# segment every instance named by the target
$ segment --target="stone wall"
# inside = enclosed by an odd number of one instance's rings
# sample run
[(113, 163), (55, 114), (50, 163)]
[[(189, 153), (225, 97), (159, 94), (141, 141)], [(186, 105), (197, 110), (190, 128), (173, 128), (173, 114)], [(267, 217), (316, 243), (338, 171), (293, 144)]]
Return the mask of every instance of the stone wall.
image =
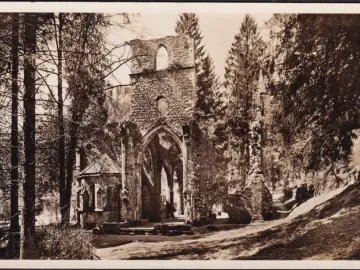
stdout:
[[(72, 189), (72, 209), (70, 214), (72, 222), (79, 223), (83, 227), (92, 227), (107, 221), (107, 222), (112, 221), (118, 222), (121, 218), (121, 211), (120, 213), (121, 203), (119, 193), (121, 189), (121, 177), (118, 175), (102, 175), (100, 176), (88, 176), (81, 178), (79, 178), (74, 181), (74, 185)], [(101, 209), (97, 209), (96, 205), (98, 200), (97, 193), (100, 188), (104, 193), (105, 203)], [(83, 200), (78, 201), (78, 193), (82, 194), (86, 191), (89, 196), (89, 203), (85, 205)], [(112, 194), (109, 196), (109, 191)], [(78, 205), (82, 203), (84, 205)]]
[(147, 73), (152, 72), (156, 70), (156, 55), (157, 51), (160, 46), (164, 46), (167, 50), (169, 57), (169, 67), (170, 69), (175, 67), (180, 68), (190, 68), (194, 66), (194, 40), (185, 36), (167, 36), (159, 39), (143, 40), (138, 39), (130, 41), (129, 44), (131, 48), (133, 56), (135, 60), (132, 63), (131, 72), (132, 74)]
[(140, 220), (141, 216), (141, 176), (137, 170), (137, 167), (139, 155), (139, 150), (141, 142), (142, 137), (136, 125), (132, 123), (124, 123), (122, 126), (122, 138), (123, 136), (122, 146), (125, 150), (122, 154), (124, 155), (123, 159), (124, 163), (122, 165), (122, 172), (124, 175), (122, 183), (123, 189), (121, 193), (122, 207), (122, 218), (125, 220)]
[(202, 120), (193, 121), (191, 127), (190, 153), (188, 158), (192, 165), (189, 169), (192, 169), (192, 185), (194, 196), (195, 222), (205, 222), (210, 216), (213, 205), (217, 203), (221, 203), (223, 198), (228, 190), (226, 185), (227, 179), (224, 174), (226, 165), (225, 159), (222, 154), (215, 146), (215, 142), (213, 139), (213, 134), (214, 130), (212, 129), (213, 121), (212, 119), (200, 119)]
[[(143, 135), (152, 128), (160, 124), (167, 124), (178, 136), (182, 136), (182, 126), (188, 123), (192, 117), (194, 108), (196, 94), (195, 91), (195, 74), (194, 63), (193, 40), (183, 36), (178, 36), (174, 37), (166, 37), (161, 39), (147, 40), (133, 40), (130, 44), (135, 59), (132, 66), (132, 74), (130, 75), (133, 86), (131, 101), (131, 113), (130, 120), (137, 124), (140, 130)], [(169, 68), (161, 70), (156, 70), (155, 62), (157, 50), (161, 46), (165, 46), (169, 55)], [(160, 98), (166, 104), (167, 110), (161, 112), (158, 108), (158, 101)]]
[[(129, 123), (124, 134), (126, 134), (124, 143), (125, 149), (126, 147), (123, 171), (125, 175), (124, 181), (128, 199), (124, 204), (123, 216), (130, 220), (140, 220), (142, 211), (141, 158), (143, 149), (148, 142), (146, 138), (151, 139), (152, 137), (146, 137), (151, 132), (157, 132), (156, 128), (163, 126), (169, 132), (174, 134), (180, 141), (183, 140), (183, 127), (189, 124), (193, 116), (196, 95), (195, 88), (194, 47), (193, 40), (183, 36), (170, 36), (159, 39), (147, 40), (134, 40), (129, 43), (134, 58), (132, 65), (130, 77), (131, 79), (131, 97), (130, 114), (128, 118)], [(165, 46), (168, 54), (168, 67), (157, 71), (156, 64), (156, 60), (158, 49)], [(159, 129), (159, 133), (165, 130)], [(186, 174), (184, 178), (188, 178)], [(128, 128), (132, 125), (131, 129)]]

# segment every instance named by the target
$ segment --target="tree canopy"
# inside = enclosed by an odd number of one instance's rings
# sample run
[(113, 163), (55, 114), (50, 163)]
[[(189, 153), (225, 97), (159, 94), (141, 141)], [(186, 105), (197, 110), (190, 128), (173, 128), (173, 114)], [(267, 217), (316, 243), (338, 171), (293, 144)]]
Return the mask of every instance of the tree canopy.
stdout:
[(347, 159), (351, 151), (354, 128), (360, 128), (360, 112), (358, 104), (360, 100), (359, 81), (360, 33), (358, 25), (360, 20), (360, 15), (291, 14), (289, 15), (274, 15), (272, 20), (273, 28), (272, 36), (274, 41), (274, 61), (270, 67), (272, 78), (269, 88), (280, 102), (282, 107), (279, 119), (283, 136), (288, 145), (298, 144), (297, 152), (302, 154), (306, 161), (306, 168), (311, 169), (318, 169), (323, 165), (328, 165), (337, 161)]

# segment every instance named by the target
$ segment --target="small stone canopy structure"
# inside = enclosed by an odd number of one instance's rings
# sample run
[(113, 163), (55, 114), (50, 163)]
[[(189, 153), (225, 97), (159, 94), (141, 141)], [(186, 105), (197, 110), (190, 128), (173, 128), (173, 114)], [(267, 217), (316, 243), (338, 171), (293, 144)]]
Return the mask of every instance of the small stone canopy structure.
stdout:
[(58, 192), (53, 191), (49, 190), (45, 191), (43, 195), (40, 199), (42, 203), (42, 210), (40, 214), (36, 217), (36, 222), (39, 224), (44, 225), (48, 225), (54, 223), (58, 223), (60, 219), (60, 211), (59, 200), (59, 196)]
[(49, 191), (42, 196), (41, 197), (40, 199), (42, 203), (42, 213), (45, 215), (51, 215), (59, 212), (59, 196), (56, 192), (52, 191), (53, 192)]
[(121, 168), (107, 154), (103, 154), (100, 158), (78, 173), (74, 180), (73, 195), (73, 201), (77, 204), (73, 205), (76, 222), (83, 227), (94, 225), (107, 221), (112, 221), (116, 222), (120, 221), (121, 199), (120, 201), (121, 181)]

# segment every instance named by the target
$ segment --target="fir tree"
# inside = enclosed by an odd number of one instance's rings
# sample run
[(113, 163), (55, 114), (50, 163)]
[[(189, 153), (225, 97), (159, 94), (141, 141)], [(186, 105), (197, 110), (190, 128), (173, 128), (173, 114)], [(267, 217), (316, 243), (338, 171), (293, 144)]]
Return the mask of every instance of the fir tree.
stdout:
[[(203, 37), (199, 25), (199, 20), (198, 15), (191, 13), (183, 13), (180, 17), (176, 24), (176, 33), (186, 35), (194, 39), (194, 46), (196, 81), (196, 88), (197, 96), (195, 106), (195, 120), (197, 127), (198, 139), (202, 141), (201, 145), (206, 145), (206, 147), (200, 147), (197, 152), (196, 158), (199, 165), (195, 174), (196, 181), (195, 188), (199, 193), (197, 198), (198, 212), (200, 219), (206, 218), (214, 204), (221, 200), (224, 194), (222, 182), (225, 177), (223, 177), (224, 160), (222, 149), (220, 146), (223, 142), (224, 137), (220, 138), (217, 131), (223, 115), (221, 113), (223, 107), (219, 95), (219, 79), (215, 72), (213, 60), (206, 50), (203, 44)], [(200, 168), (207, 168), (202, 171), (198, 170)]]
[(234, 172), (232, 177), (235, 181), (240, 178), (243, 185), (248, 174), (249, 166), (249, 154), (250, 124), (253, 119), (252, 111), (254, 94), (257, 90), (258, 79), (261, 63), (265, 50), (265, 44), (260, 36), (256, 22), (251, 16), (246, 15), (241, 25), (239, 33), (235, 35), (235, 40), (232, 44), (226, 63), (225, 72), (225, 85), (229, 98), (227, 113), (227, 119), (229, 126), (231, 135), (229, 149), (231, 156), (240, 156), (237, 160), (234, 159), (230, 164)]
[(197, 14), (191, 13), (182, 13), (176, 24), (175, 30), (177, 34), (184, 34), (194, 39), (194, 45), (196, 81), (197, 96), (196, 105), (196, 112), (201, 115), (207, 115), (216, 113), (214, 108), (215, 102), (215, 92), (219, 86), (219, 80), (217, 75), (215, 74), (213, 61), (208, 53), (207, 53), (203, 44), (203, 37), (199, 25), (199, 19)]
[(331, 14), (325, 15), (294, 14), (290, 15), (276, 14), (273, 18), (277, 29), (273, 34), (273, 39), (276, 43), (275, 52), (275, 60), (273, 82), (269, 85), (281, 104), (282, 110), (280, 114), (280, 129), (286, 143), (287, 148), (293, 148), (295, 152), (302, 153), (306, 164), (306, 169), (313, 170), (318, 170), (325, 166), (331, 166), (338, 161), (346, 161), (351, 153), (352, 139), (356, 137), (354, 130), (360, 127), (360, 116), (359, 109), (360, 96), (358, 88), (360, 67), (359, 63), (360, 57), (359, 36), (358, 25), (360, 21), (360, 15), (347, 16)]

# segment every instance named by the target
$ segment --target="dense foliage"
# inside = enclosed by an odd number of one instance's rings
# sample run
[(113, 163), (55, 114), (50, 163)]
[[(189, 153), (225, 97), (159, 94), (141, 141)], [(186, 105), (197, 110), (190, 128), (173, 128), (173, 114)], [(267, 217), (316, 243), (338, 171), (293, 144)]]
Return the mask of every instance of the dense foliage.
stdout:
[(352, 140), (355, 137), (353, 131), (359, 127), (360, 112), (358, 104), (360, 100), (359, 81), (359, 62), (360, 52), (358, 23), (360, 19), (359, 15), (289, 14), (291, 15), (275, 15), (271, 21), (274, 44), (274, 62), (269, 66), (273, 74), (270, 89), (281, 105), (278, 123), (281, 125), (281, 133), (287, 146), (294, 146), (299, 158), (307, 169), (316, 170), (325, 165), (330, 165), (340, 160), (347, 160), (351, 152)]
[(246, 15), (240, 27), (239, 32), (236, 34), (226, 61), (225, 74), (225, 86), (229, 99), (226, 118), (228, 126), (228, 132), (230, 135), (230, 141), (228, 147), (232, 161), (230, 162), (231, 178), (243, 184), (244, 184), (249, 172), (250, 164), (250, 155), (249, 151), (250, 137), (250, 124), (254, 119), (253, 111), (255, 94), (258, 89), (258, 84), (261, 65), (264, 58), (265, 48), (265, 44), (260, 35), (258, 27), (254, 19), (250, 15)]
[(215, 106), (216, 103), (215, 98), (216, 92), (219, 86), (219, 79), (214, 70), (214, 64), (210, 55), (206, 51), (203, 41), (203, 37), (200, 28), (198, 15), (194, 13), (182, 13), (176, 24), (175, 30), (177, 34), (185, 34), (194, 39), (195, 70), (196, 74), (196, 86), (197, 96), (195, 108), (198, 114), (203, 115), (214, 114), (216, 109)]

